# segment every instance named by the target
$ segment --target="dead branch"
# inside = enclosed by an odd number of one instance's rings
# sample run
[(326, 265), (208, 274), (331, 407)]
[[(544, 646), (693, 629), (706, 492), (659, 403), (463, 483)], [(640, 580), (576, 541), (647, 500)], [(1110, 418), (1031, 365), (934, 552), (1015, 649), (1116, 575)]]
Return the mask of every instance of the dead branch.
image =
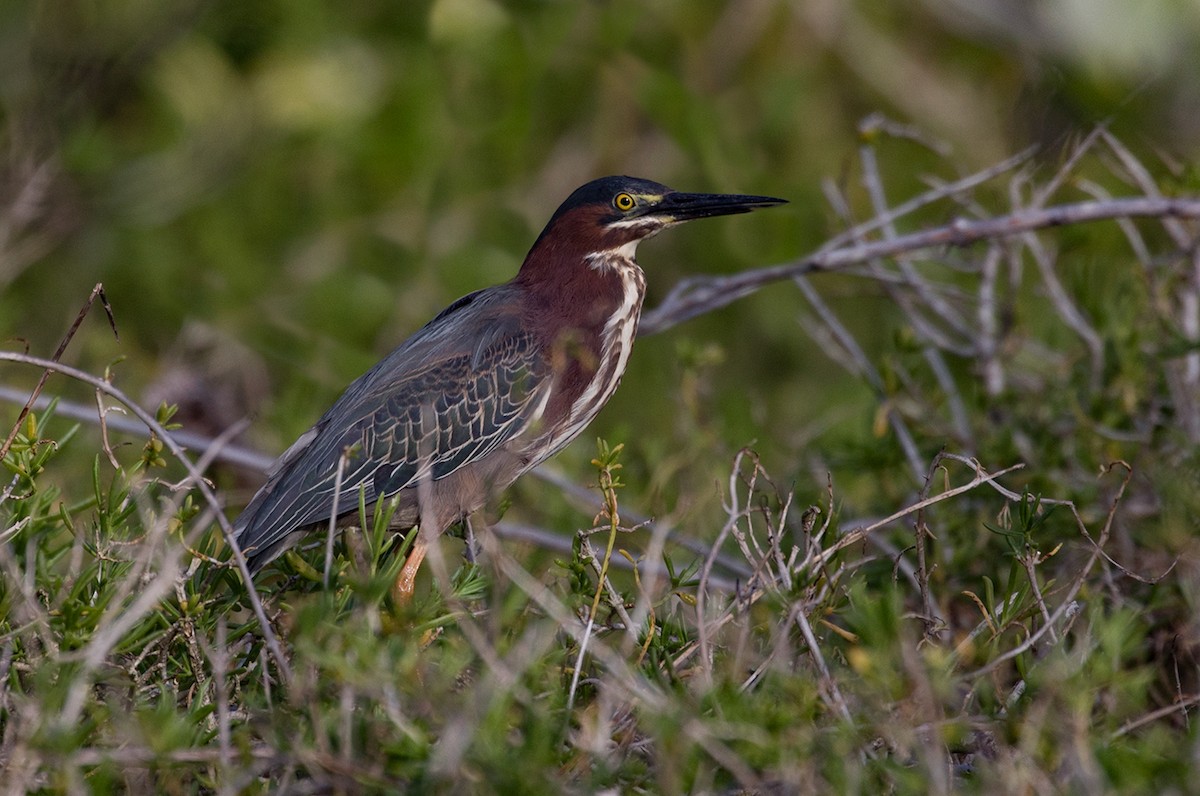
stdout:
[(1053, 227), (1127, 218), (1200, 219), (1200, 198), (1129, 197), (1102, 201), (1090, 201), (1017, 211), (1007, 215), (975, 220), (960, 218), (942, 226), (885, 240), (854, 244), (826, 251), (819, 251), (791, 262), (744, 272), (730, 276), (698, 276), (681, 280), (658, 306), (643, 315), (639, 327), (639, 336), (656, 334), (700, 315), (728, 305), (770, 284), (816, 272), (843, 270), (851, 266), (867, 263), (876, 258), (889, 257), (940, 247), (962, 247), (983, 241), (995, 240)]

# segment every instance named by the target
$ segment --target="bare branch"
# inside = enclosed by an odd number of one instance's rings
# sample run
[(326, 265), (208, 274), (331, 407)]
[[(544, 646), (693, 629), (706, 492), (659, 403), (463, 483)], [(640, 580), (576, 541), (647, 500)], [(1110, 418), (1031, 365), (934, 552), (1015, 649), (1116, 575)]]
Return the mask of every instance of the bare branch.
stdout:
[(948, 224), (888, 240), (857, 244), (815, 253), (796, 261), (744, 272), (730, 276), (700, 276), (681, 280), (657, 307), (643, 315), (638, 334), (646, 336), (661, 332), (697, 316), (728, 305), (755, 292), (768, 284), (816, 272), (841, 270), (879, 258), (941, 247), (960, 247), (987, 240), (1001, 239), (1045, 228), (1122, 218), (1147, 217), (1166, 219), (1200, 219), (1200, 199), (1139, 197), (1130, 197), (1105, 201), (1091, 201), (1018, 211), (1008, 215), (978, 220), (958, 219)]

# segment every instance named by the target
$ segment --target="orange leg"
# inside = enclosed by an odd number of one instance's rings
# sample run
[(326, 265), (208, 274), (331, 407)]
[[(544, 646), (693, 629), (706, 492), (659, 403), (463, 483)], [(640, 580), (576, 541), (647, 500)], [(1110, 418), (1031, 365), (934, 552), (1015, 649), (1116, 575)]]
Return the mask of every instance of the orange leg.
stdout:
[(411, 602), (415, 586), (415, 579), (427, 552), (427, 544), (418, 538), (415, 542), (392, 588), (393, 601), (398, 605), (406, 605)]

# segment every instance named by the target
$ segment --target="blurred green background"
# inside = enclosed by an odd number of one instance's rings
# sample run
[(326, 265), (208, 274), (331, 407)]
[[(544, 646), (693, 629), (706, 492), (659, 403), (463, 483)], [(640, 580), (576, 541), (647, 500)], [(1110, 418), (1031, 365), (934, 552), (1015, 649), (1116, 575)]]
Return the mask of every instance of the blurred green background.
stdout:
[[(4, 159), (0, 238), (0, 336), (48, 356), (96, 281), (104, 283), (122, 336), (117, 342), (95, 314), (65, 358), (97, 373), (117, 358), (116, 383), (149, 402), (178, 401), (187, 427), (212, 433), (246, 415), (255, 421), (245, 440), (276, 453), (317, 418), (347, 383), (458, 295), (511, 277), (545, 220), (575, 185), (610, 172), (644, 176), (683, 189), (769, 194), (790, 198), (787, 208), (688, 226), (643, 245), (639, 258), (649, 277), (649, 306), (689, 274), (732, 272), (795, 258), (841, 229), (822, 194), (823, 179), (859, 197), (858, 124), (877, 111), (944, 146), (942, 157), (903, 142), (882, 144), (881, 163), (894, 202), (922, 189), (921, 174), (953, 178), (1034, 144), (1051, 164), (1078, 133), (1103, 120), (1124, 140), (1187, 172), (1200, 146), (1200, 6), (1189, 2), (1050, 0), (1043, 2), (513, 2), (442, 0), (435, 2), (88, 2), (59, 0), (0, 4), (0, 116)], [(627, 443), (627, 464), (647, 512), (687, 514), (681, 495), (718, 497), (712, 483), (738, 448), (751, 444), (782, 482), (806, 479), (805, 449), (815, 439), (870, 446), (876, 399), (821, 352), (796, 322), (802, 302), (786, 282), (640, 343), (622, 388), (590, 432), (558, 460), (577, 482), (589, 477), (594, 435)], [(874, 353), (894, 344), (886, 298), (843, 276), (824, 276), (815, 283)], [(37, 374), (6, 367), (0, 383), (27, 385)]]

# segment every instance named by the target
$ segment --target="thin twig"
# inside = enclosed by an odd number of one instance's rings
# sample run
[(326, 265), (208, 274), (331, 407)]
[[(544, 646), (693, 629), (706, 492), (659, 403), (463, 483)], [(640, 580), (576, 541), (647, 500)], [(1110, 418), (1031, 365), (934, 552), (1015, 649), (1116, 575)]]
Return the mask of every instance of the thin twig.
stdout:
[[(266, 473), (275, 461), (275, 457), (246, 447), (223, 443), (215, 460), (237, 465), (255, 472)], [(40, 395), (31, 406), (32, 411), (43, 411), (55, 402), (55, 414), (69, 419), (99, 424), (96, 408), (58, 397), (52, 399)], [(214, 437), (177, 429), (169, 432), (169, 436), (182, 448), (202, 453), (213, 445)], [(120, 416), (112, 416), (108, 411), (104, 423), (109, 430), (127, 434), (141, 435), (145, 432), (145, 425), (138, 420)], [(25, 391), (0, 385), (0, 401), (17, 404), (23, 404), (29, 394)]]
[[(1076, 605), (1075, 598), (1082, 588), (1087, 575), (1101, 556), (1101, 548), (1107, 542), (1117, 510), (1133, 474), (1132, 468), (1125, 462), (1115, 462), (1108, 469), (1119, 466), (1125, 469), (1126, 473), (1112, 501), (1098, 540), (1094, 541), (1091, 554), (1080, 570), (1067, 590), (1058, 607), (1048, 620), (1016, 646), (995, 658), (967, 675), (970, 679), (981, 677), (993, 671), (1004, 663), (1017, 657), (1034, 647), (1059, 619)], [(1078, 525), (1086, 535), (1086, 526), (1072, 502), (1065, 502), (1072, 512)]]
[(1128, 721), (1110, 735), (1110, 742), (1114, 741), (1145, 725), (1166, 717), (1181, 711), (1186, 717), (1188, 708), (1200, 703), (1200, 694), (1194, 694), (1189, 696), (1180, 696), (1175, 702)]
[(829, 691), (829, 697), (833, 706), (846, 722), (852, 724), (853, 720), (848, 707), (826, 663), (804, 611), (801, 606), (796, 606), (792, 612), (795, 620), (798, 625), (821, 675), (823, 683)]
[(977, 309), (978, 335), (976, 347), (985, 393), (988, 397), (994, 399), (1003, 392), (1005, 384), (1003, 365), (1000, 356), (1000, 326), (997, 305), (997, 287), (1003, 250), (1000, 244), (992, 244), (982, 259), (979, 284)]
[[(922, 457), (908, 425), (897, 409), (888, 399), (883, 379), (855, 338), (834, 314), (805, 277), (798, 275), (792, 279), (838, 344), (849, 357), (849, 361), (874, 391), (884, 408), (888, 422), (903, 452), (915, 480), (919, 482), (923, 473)], [(847, 362), (838, 358), (837, 361), (845, 367)]]
[(700, 654), (702, 670), (706, 683), (711, 684), (712, 674), (711, 670), (709, 630), (706, 609), (708, 586), (713, 565), (719, 551), (743, 514), (738, 504), (737, 477), (743, 457), (748, 453), (743, 448), (736, 456), (729, 479), (729, 502), (726, 507), (727, 519), (712, 546), (701, 569), (696, 592), (697, 636), (697, 644)]
[[(49, 360), (56, 363), (65, 351), (96, 299), (100, 298), (115, 336), (119, 338), (111, 308), (103, 292), (103, 283), (97, 283)], [(42, 374), (17, 418), (8, 436), (0, 448), (0, 460), (4, 459), (13, 443), (22, 423), (31, 410), (32, 406), (39, 396), (50, 375), (51, 370), (44, 370)]]
[[(926, 637), (930, 637), (937, 629), (934, 622), (935, 609), (929, 587), (930, 572), (927, 563), (927, 550), (928, 542), (933, 536), (928, 527), (924, 507), (917, 512), (914, 524), (916, 537), (915, 544), (917, 555), (917, 580), (922, 601), (923, 620)], [(941, 466), (941, 455), (934, 457), (920, 494), (922, 500), (927, 499), (936, 473)]]
[(978, 467), (976, 477), (969, 482), (908, 506), (868, 526), (851, 530), (830, 547), (823, 550), (816, 556), (809, 559), (807, 563), (822, 565), (829, 561), (842, 550), (859, 543), (875, 531), (893, 523), (897, 520), (955, 496), (972, 490), (984, 484), (994, 485), (998, 478), (1014, 471), (1024, 468), (1024, 464), (1019, 463), (990, 474)]
[(817, 250), (822, 252), (839, 249), (849, 243), (857, 242), (887, 224), (937, 202), (964, 194), (974, 188), (1013, 170), (1028, 162), (1037, 151), (1036, 147), (1030, 147), (1021, 152), (967, 177), (945, 183), (930, 181), (934, 187), (928, 191), (892, 207), (884, 214), (865, 221), (829, 239)]
[(150, 430), (159, 436), (174, 456), (184, 467), (204, 499), (210, 506), (230, 548), (246, 588), (248, 599), (254, 612), (266, 644), (284, 681), (290, 681), (291, 670), (255, 590), (245, 557), (239, 545), (219, 499), (204, 479), (202, 474), (180, 446), (153, 416), (115, 386), (82, 370), (53, 361), (27, 355), (0, 351), (0, 361), (8, 361), (43, 368), (64, 375), (100, 390), (125, 406)]

